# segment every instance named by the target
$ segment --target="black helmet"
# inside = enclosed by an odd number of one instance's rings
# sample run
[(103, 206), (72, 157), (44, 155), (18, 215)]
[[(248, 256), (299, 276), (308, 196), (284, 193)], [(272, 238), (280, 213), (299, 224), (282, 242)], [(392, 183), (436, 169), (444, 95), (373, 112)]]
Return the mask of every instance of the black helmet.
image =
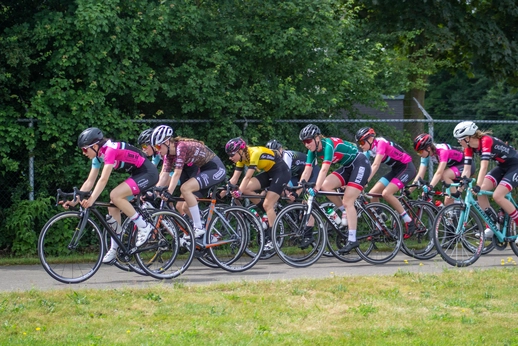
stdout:
[(427, 133), (423, 133), (419, 135), (414, 139), (414, 147), (415, 151), (425, 150), (427, 146), (432, 145), (433, 141), (432, 137), (428, 134)]
[(88, 147), (101, 141), (104, 137), (104, 136), (101, 130), (97, 128), (93, 127), (92, 127), (85, 130), (79, 135), (77, 144), (79, 148), (81, 148)]
[(369, 127), (363, 127), (358, 130), (355, 136), (355, 141), (358, 142), (362, 140), (366, 140), (371, 137), (375, 137), (376, 135), (375, 130)]
[(266, 147), (273, 150), (278, 150), (282, 148), (282, 146), (277, 140), (273, 139), (268, 142), (267, 141)]
[(225, 151), (227, 155), (232, 156), (236, 154), (240, 149), (242, 149), (246, 148), (246, 142), (241, 138), (239, 136), (228, 141), (225, 146)]
[(317, 126), (313, 124), (309, 124), (300, 131), (299, 138), (302, 142), (303, 141), (307, 139), (312, 139), (321, 134), (320, 130)]
[(155, 128), (150, 128), (148, 129), (147, 129), (142, 132), (141, 133), (138, 138), (138, 145), (146, 144), (150, 144), (151, 142), (151, 137), (153, 133), (154, 129)]

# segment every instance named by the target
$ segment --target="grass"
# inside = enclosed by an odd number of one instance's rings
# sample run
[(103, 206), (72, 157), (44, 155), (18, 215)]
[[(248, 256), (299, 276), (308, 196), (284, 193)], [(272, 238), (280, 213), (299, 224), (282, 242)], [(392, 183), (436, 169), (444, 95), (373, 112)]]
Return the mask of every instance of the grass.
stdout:
[(26, 292), (0, 293), (0, 345), (124, 345), (128, 344), (153, 345), (308, 345), (438, 345), (518, 345), (518, 328), (511, 323), (518, 320), (518, 302), (514, 298), (518, 284), (518, 268), (506, 267), (501, 269), (478, 270), (446, 270), (440, 274), (418, 274), (401, 271), (391, 276), (342, 277), (332, 276), (328, 278), (282, 281), (242, 282), (202, 286), (177, 284), (159, 284), (146, 288), (130, 288), (103, 290), (71, 289), (48, 291), (33, 290)]

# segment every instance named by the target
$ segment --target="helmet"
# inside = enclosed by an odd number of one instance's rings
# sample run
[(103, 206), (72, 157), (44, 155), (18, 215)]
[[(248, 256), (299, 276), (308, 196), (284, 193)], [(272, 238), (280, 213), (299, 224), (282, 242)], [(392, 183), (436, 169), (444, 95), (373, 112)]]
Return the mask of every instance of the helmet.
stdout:
[(273, 150), (278, 150), (282, 148), (282, 145), (277, 140), (273, 139), (268, 142), (267, 141), (266, 147)]
[(414, 147), (415, 151), (418, 151), (426, 149), (425, 148), (433, 143), (433, 139), (430, 135), (426, 133), (423, 133), (419, 135), (414, 139)]
[(474, 135), (476, 131), (478, 128), (476, 124), (474, 122), (470, 121), (464, 121), (458, 124), (457, 124), (455, 128), (454, 129), (453, 134), (455, 138), (460, 139), (465, 137)]
[(152, 134), (151, 137), (151, 145), (156, 145), (161, 144), (173, 136), (174, 131), (173, 130), (170, 126), (166, 125), (160, 125), (154, 129)]
[(225, 151), (227, 155), (232, 156), (236, 154), (240, 149), (245, 149), (246, 145), (245, 141), (241, 138), (239, 136), (228, 141), (225, 146)]
[(80, 135), (79, 135), (77, 144), (79, 148), (82, 148), (90, 146), (99, 142), (104, 138), (104, 136), (101, 130), (97, 128), (93, 127), (85, 129)]
[(369, 127), (361, 127), (357, 132), (355, 136), (355, 141), (358, 142), (362, 140), (365, 140), (371, 137), (375, 137), (376, 135), (375, 130)]
[(309, 124), (300, 131), (299, 138), (302, 142), (303, 141), (307, 139), (312, 139), (321, 134), (320, 130), (317, 126), (313, 124)]
[(138, 138), (138, 145), (146, 144), (147, 143), (151, 143), (151, 137), (153, 133), (154, 129), (152, 128), (148, 128), (150, 129), (147, 129), (142, 132), (141, 133)]

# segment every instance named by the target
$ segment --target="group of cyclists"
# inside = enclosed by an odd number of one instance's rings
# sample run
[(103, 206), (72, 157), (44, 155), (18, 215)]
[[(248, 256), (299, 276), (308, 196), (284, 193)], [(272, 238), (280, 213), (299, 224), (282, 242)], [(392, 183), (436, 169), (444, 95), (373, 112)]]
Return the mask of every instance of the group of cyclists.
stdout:
[[(404, 237), (411, 237), (415, 231), (415, 224), (394, 194), (408, 184), (423, 179), (430, 161), (438, 166), (428, 185), (423, 188), (424, 193), (431, 194), (440, 181), (450, 184), (455, 179), (476, 174), (473, 153), (480, 154), (480, 166), (474, 191), (494, 190), (493, 199), (518, 224), (518, 212), (504, 196), (518, 185), (518, 155), (514, 148), (487, 132), (480, 131), (473, 121), (463, 121), (456, 125), (453, 134), (464, 151), (460, 151), (444, 143), (434, 143), (432, 137), (425, 132), (414, 139), (413, 148), (421, 158), (418, 171), (410, 155), (398, 144), (377, 135), (372, 127), (363, 127), (356, 132), (354, 143), (335, 137), (326, 137), (315, 124), (309, 124), (300, 131), (299, 137), (308, 153), (285, 150), (280, 142), (271, 139), (265, 146), (250, 146), (240, 137), (230, 139), (225, 146), (225, 152), (236, 167), (228, 182), (239, 187), (231, 192), (235, 198), (245, 195), (258, 197), (250, 199), (257, 209), (267, 215), (268, 223), (265, 232), (265, 252), (273, 249), (271, 230), (276, 217), (275, 207), (286, 185), (297, 186), (300, 181), (314, 182), (313, 192), (334, 190), (345, 187), (343, 198), (327, 196), (341, 212), (342, 225), (347, 225), (348, 241), (339, 253), (348, 253), (360, 245), (356, 238), (357, 215), (354, 202), (384, 163), (391, 170), (378, 180), (369, 192), (381, 195), (392, 208), (398, 212), (405, 226)], [(120, 227), (122, 211), (139, 228), (135, 246), (143, 246), (153, 229), (136, 211), (130, 202), (132, 197), (155, 186), (168, 186), (161, 195), (166, 200), (178, 189), (185, 202), (177, 206), (180, 212), (187, 214), (193, 222), (195, 238), (205, 235), (197, 198), (205, 195), (208, 189), (225, 181), (227, 174), (225, 166), (220, 158), (200, 140), (175, 136), (173, 128), (167, 125), (160, 125), (142, 132), (138, 138), (138, 147), (106, 138), (101, 130), (94, 127), (86, 129), (79, 135), (77, 145), (91, 161), (91, 170), (80, 191), (91, 191), (90, 197), (80, 202), (83, 208), (93, 205), (106, 186), (112, 171), (128, 172), (130, 176), (110, 192), (111, 203), (116, 206), (108, 211)], [(112, 240), (110, 249), (103, 258), (103, 263), (111, 263), (117, 255), (117, 244)], [(301, 247), (307, 247), (312, 241), (312, 227), (309, 221)], [(482, 209), (489, 208), (489, 199), (481, 195), (478, 199)], [(76, 200), (63, 203), (66, 209), (80, 203)], [(488, 172), (489, 159), (496, 161), (496, 166)], [(160, 160), (164, 161), (160, 173), (156, 170)], [(445, 206), (454, 202), (452, 198), (445, 198)], [(293, 200), (298, 196), (294, 191), (289, 197)], [(338, 168), (331, 172), (333, 163)], [(267, 189), (264, 195), (257, 191)], [(101, 177), (97, 179), (102, 165)]]

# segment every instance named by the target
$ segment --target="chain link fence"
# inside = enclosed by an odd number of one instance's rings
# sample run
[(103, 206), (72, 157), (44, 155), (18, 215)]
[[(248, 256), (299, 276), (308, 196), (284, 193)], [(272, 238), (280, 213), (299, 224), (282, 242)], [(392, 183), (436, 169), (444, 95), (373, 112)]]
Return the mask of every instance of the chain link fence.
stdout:
[[(343, 133), (326, 133), (327, 136), (336, 136), (353, 142), (355, 130), (363, 126), (369, 126), (374, 128), (378, 135), (401, 144), (413, 157), (417, 168), (419, 164), (419, 159), (416, 153), (411, 148), (413, 136), (426, 131), (432, 135), (436, 143), (447, 143), (454, 147), (461, 148), (452, 135), (455, 126), (461, 120), (457, 119), (445, 119), (439, 120), (431, 119), (416, 119), (412, 120), (398, 119), (338, 119), (289, 120), (277, 120), (283, 122), (293, 123), (294, 128), (300, 129), (310, 122), (322, 126), (326, 123), (337, 124)], [(0, 185), (0, 209), (6, 209), (15, 201), (23, 199), (31, 200), (38, 191), (38, 172), (43, 170), (48, 171), (49, 167), (40, 164), (45, 162), (45, 158), (33, 157), (33, 153), (28, 151), (15, 159), (19, 162), (19, 170), (12, 172), (4, 172), (3, 181)], [(476, 120), (477, 124), (481, 130), (493, 129), (493, 135), (517, 148), (517, 139), (513, 137), (511, 129), (518, 125), (518, 121), (492, 120)], [(142, 128), (151, 127), (168, 122), (163, 120), (153, 120), (149, 121), (141, 120)], [(242, 121), (243, 129), (261, 125), (260, 120)], [(293, 150), (306, 151), (301, 143), (300, 146), (288, 148)], [(197, 120), (185, 120), (180, 122), (190, 123), (209, 122)], [(255, 145), (264, 145), (268, 139), (263, 143), (251, 143)], [(27, 126), (37, 126), (29, 122)], [(380, 170), (379, 174), (384, 174), (384, 170)], [(284, 138), (277, 138), (283, 143)], [(220, 144), (223, 148), (225, 143)], [(171, 121), (177, 123), (179, 120)], [(135, 142), (138, 136), (136, 133)], [(203, 140), (201, 135), (199, 139)]]

